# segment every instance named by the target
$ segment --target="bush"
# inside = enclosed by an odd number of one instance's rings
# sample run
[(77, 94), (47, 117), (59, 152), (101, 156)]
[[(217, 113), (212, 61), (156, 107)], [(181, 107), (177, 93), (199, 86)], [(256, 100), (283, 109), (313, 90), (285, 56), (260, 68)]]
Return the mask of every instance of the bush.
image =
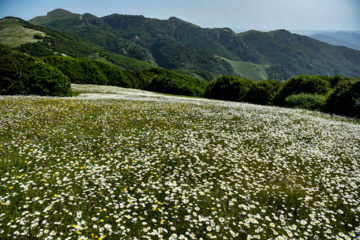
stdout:
[(317, 76), (303, 75), (298, 75), (300, 76), (293, 77), (284, 82), (282, 86), (276, 95), (274, 101), (275, 105), (281, 106), (285, 106), (285, 100), (288, 96), (295, 95), (302, 93), (317, 94), (321, 94), (319, 95), (325, 94), (330, 91), (330, 84), (326, 77)]
[(196, 95), (192, 89), (179, 81), (173, 79), (157, 76), (159, 77), (154, 78), (150, 84), (147, 89), (151, 91), (166, 93), (177, 95), (196, 96)]
[(248, 92), (247, 91), (246, 101), (251, 103), (265, 105), (271, 105), (274, 97), (281, 85), (280, 83), (274, 80), (264, 80), (262, 81), (253, 83), (250, 88)]
[(34, 37), (34, 39), (41, 39), (39, 40), (46, 38), (44, 37), (43, 36), (39, 34), (35, 34)]
[(348, 80), (343, 80), (338, 83), (334, 89), (334, 90), (329, 93), (326, 102), (326, 111), (330, 113), (354, 117), (360, 117), (360, 79), (357, 80), (353, 79), (346, 79)]
[(240, 78), (233, 76), (229, 76), (226, 75), (218, 77), (216, 80), (211, 81), (205, 92), (205, 97), (210, 98), (223, 100), (236, 101), (246, 101), (246, 97), (249, 90), (253, 81), (251, 80)]
[[(206, 81), (194, 78), (168, 70), (160, 68), (154, 68), (149, 70), (145, 70), (137, 74), (141, 82), (148, 83), (144, 88), (151, 91), (155, 91), (164, 93), (168, 93), (172, 94), (194, 96), (203, 97), (206, 88), (208, 84)], [(162, 82), (165, 86), (160, 86)]]
[(72, 83), (85, 84), (110, 85), (123, 87), (128, 88), (135, 87), (139, 87), (138, 79), (130, 73), (122, 70), (118, 67), (105, 62), (93, 60), (82, 58), (76, 58), (57, 56), (51, 56), (43, 58), (45, 62), (59, 69), (65, 75), (69, 77)]
[(133, 86), (132, 78), (131, 80), (119, 67), (118, 67), (110, 65), (110, 64), (98, 61), (94, 61), (96, 65), (100, 68), (100, 70), (107, 78), (108, 79), (107, 83), (108, 85), (117, 86), (128, 88), (134, 87)]
[(323, 108), (324, 103), (325, 95), (311, 94), (306, 93), (302, 93), (300, 94), (296, 94), (286, 97), (285, 102), (285, 106), (287, 107), (294, 108), (298, 108), (310, 110), (322, 110)]
[(94, 61), (86, 59), (80, 59), (67, 57), (55, 56), (46, 57), (42, 59), (49, 64), (58, 69), (71, 80), (72, 83), (83, 84), (90, 84), (107, 85), (108, 81), (107, 77), (96, 64)]
[(70, 80), (57, 69), (41, 61), (22, 53), (16, 52), (0, 46), (0, 95), (12, 95), (16, 94), (23, 95), (33, 95), (31, 94), (50, 96), (71, 96), (72, 94)]

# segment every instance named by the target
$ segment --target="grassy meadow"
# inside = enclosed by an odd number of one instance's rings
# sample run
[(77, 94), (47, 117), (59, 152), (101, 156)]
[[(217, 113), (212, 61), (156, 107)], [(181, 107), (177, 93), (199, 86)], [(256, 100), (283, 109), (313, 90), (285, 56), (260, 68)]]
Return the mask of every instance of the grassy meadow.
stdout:
[(72, 85), (73, 90), (80, 96), (68, 98), (0, 96), (0, 239), (356, 239), (360, 238), (360, 123), (355, 120), (306, 111), (204, 99), (176, 97), (143, 91), (104, 86)]
[(221, 58), (231, 64), (233, 68), (235, 73), (239, 76), (246, 76), (246, 78), (251, 79), (255, 81), (259, 81), (263, 80), (268, 79), (268, 75), (266, 72), (266, 68), (267, 68), (271, 65), (262, 65), (249, 62), (245, 62), (230, 60), (231, 59)]
[(35, 43), (42, 40), (38, 39), (35, 39), (34, 36), (37, 35), (43, 37), (47, 35), (43, 32), (31, 29), (25, 28), (20, 24), (19, 24), (17, 20), (11, 19), (2, 19), (0, 22), (0, 44), (7, 46), (12, 48), (21, 46), (22, 44), (31, 43)]

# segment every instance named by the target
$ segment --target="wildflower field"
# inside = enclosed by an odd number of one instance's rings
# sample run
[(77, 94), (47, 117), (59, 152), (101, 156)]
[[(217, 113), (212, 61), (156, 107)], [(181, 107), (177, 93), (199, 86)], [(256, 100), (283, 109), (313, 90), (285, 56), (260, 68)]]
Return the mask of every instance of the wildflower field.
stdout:
[(360, 124), (354, 120), (312, 112), (204, 99), (176, 97), (141, 91), (102, 86), (72, 85), (73, 90), (94, 93), (81, 94), (77, 97), (63, 98), (0, 96), (0, 239), (360, 239)]

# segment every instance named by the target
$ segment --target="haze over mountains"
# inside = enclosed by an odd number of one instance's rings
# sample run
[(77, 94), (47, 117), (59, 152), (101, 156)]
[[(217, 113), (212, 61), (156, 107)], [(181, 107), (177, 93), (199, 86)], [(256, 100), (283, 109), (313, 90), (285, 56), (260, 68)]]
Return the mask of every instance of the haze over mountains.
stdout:
[[(310, 37), (317, 40), (336, 46), (343, 46), (357, 50), (360, 50), (360, 31), (337, 31), (331, 30), (333, 31), (327, 30), (288, 30), (292, 33)], [(243, 30), (237, 29), (236, 31), (240, 33), (245, 31), (247, 30)]]
[(310, 35), (310, 38), (311, 37), (320, 41), (328, 43), (332, 45), (341, 46), (345, 46), (353, 49), (360, 50), (360, 33), (356, 32), (346, 32), (340, 31), (338, 32), (324, 32)]

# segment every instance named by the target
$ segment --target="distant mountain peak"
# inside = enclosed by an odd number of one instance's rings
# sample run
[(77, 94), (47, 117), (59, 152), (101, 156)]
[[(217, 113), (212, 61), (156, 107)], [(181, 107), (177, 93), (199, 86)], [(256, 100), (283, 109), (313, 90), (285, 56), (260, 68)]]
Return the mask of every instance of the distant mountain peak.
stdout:
[(55, 9), (47, 13), (47, 15), (62, 14), (71, 14), (73, 13), (64, 9), (58, 8), (56, 9)]
[(59, 19), (68, 18), (78, 17), (82, 15), (80, 14), (76, 14), (66, 10), (64, 9), (58, 8), (49, 12), (48, 12), (46, 16), (42, 16), (36, 17), (28, 21), (34, 24), (43, 24), (47, 22)]
[(67, 10), (59, 8), (56, 9), (52, 11), (48, 12), (46, 17), (53, 19), (65, 18), (70, 17), (77, 17), (81, 15), (82, 14), (79, 14), (73, 13)]

